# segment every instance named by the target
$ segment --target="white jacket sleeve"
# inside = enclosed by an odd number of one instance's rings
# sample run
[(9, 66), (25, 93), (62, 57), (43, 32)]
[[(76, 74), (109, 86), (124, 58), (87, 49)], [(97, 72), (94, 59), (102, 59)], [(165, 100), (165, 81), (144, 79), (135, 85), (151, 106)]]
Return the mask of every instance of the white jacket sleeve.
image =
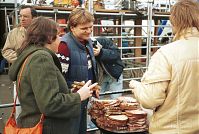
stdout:
[(133, 80), (131, 81), (129, 86), (134, 89), (131, 90), (134, 92), (135, 96), (140, 103), (145, 108), (153, 109), (161, 105), (164, 101), (166, 97), (166, 91), (169, 85), (169, 82), (171, 78), (171, 66), (167, 59), (167, 58), (161, 51), (161, 49), (160, 49), (152, 56), (148, 69), (143, 76), (141, 82), (138, 82)]
[(134, 89), (132, 89), (133, 94), (134, 92), (135, 97), (143, 107), (149, 109), (153, 109), (161, 105), (164, 101), (166, 97), (166, 92), (165, 92), (168, 85), (168, 82), (160, 82), (156, 83), (146, 84), (140, 82), (134, 81), (132, 81), (129, 83), (134, 85)]

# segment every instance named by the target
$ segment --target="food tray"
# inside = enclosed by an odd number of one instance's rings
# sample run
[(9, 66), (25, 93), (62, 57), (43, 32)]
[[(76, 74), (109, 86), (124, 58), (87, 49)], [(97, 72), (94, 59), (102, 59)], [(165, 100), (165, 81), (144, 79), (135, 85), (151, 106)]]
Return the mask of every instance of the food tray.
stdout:
[(112, 130), (112, 131), (104, 129), (98, 126), (95, 120), (93, 119), (90, 120), (96, 125), (96, 127), (100, 128), (99, 129), (102, 133), (103, 134), (148, 134), (148, 132), (146, 131), (141, 131), (143, 130), (138, 131), (140, 130), (134, 131), (116, 131)]

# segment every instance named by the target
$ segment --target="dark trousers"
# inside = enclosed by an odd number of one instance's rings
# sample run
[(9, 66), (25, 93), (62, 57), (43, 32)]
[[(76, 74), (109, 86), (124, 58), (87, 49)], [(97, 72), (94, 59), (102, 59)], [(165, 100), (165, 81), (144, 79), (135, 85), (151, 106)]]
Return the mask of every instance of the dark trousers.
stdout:
[(7, 61), (5, 59), (1, 59), (0, 62), (0, 73), (3, 73), (5, 66)]
[(86, 100), (81, 103), (81, 114), (80, 121), (79, 126), (80, 124), (79, 129), (79, 134), (86, 134), (87, 128), (87, 107), (89, 99)]

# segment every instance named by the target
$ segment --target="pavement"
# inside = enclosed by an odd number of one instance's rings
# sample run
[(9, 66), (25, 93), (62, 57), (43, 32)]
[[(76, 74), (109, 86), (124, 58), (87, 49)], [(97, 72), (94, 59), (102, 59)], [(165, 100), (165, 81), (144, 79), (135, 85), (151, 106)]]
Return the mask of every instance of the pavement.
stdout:
[(10, 107), (6, 108), (2, 108), (1, 106), (5, 104), (8, 104), (13, 103), (13, 82), (9, 79), (8, 75), (4, 73), (5, 74), (1, 74), (0, 76), (0, 134), (3, 133), (3, 129), (5, 124), (7, 120), (10, 115), (11, 111), (12, 108)]

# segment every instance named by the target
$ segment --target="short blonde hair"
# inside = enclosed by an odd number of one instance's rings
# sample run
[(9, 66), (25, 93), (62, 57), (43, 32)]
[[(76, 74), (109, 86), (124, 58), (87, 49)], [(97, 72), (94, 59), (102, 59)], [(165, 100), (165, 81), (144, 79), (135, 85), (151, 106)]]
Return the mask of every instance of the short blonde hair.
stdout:
[(75, 27), (79, 24), (84, 24), (90, 22), (94, 22), (95, 19), (94, 18), (93, 14), (90, 13), (90, 12), (83, 8), (76, 8), (74, 9), (73, 9), (69, 16), (68, 20), (67, 24), (68, 22), (68, 28), (71, 32), (70, 28), (73, 27)]
[(199, 2), (198, 2), (191, 0), (181, 0), (178, 2), (172, 7), (171, 12), (170, 20), (172, 25), (175, 29), (176, 33), (175, 34), (174, 40), (178, 40), (182, 35), (186, 34), (186, 33), (189, 28), (196, 27), (199, 32)]

